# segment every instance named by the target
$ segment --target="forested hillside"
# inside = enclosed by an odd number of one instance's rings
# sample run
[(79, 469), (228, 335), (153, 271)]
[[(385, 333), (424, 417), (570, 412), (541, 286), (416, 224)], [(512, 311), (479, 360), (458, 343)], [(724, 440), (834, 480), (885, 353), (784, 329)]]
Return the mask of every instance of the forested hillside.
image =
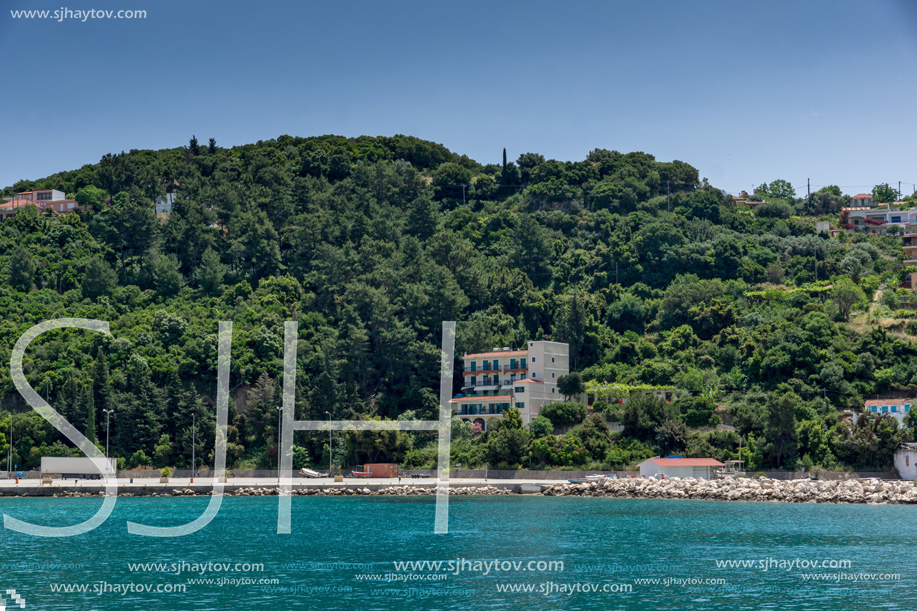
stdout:
[[(80, 331), (49, 332), (31, 346), (25, 363), (30, 382), (61, 414), (105, 448), (107, 409), (111, 413), (111, 452), (130, 466), (185, 466), (190, 462), (192, 413), (197, 423), (198, 456), (205, 465), (212, 461), (217, 322), (234, 321), (230, 461), (234, 466), (275, 466), (284, 320), (299, 320), (297, 418), (435, 418), (438, 402), (440, 325), (443, 320), (458, 320), (457, 354), (525, 343), (530, 338), (569, 342), (572, 366), (586, 382), (610, 382), (635, 392), (623, 406), (608, 392), (591, 410), (565, 403), (528, 427), (511, 415), (499, 429), (480, 433), (455, 423), (454, 459), (465, 464), (621, 467), (662, 452), (735, 458), (740, 435), (749, 468), (887, 468), (896, 445), (914, 435), (889, 418), (864, 418), (854, 427), (842, 413), (869, 398), (917, 390), (915, 301), (898, 286), (906, 273), (899, 238), (815, 232), (815, 213), (836, 224), (844, 196), (833, 187), (799, 200), (785, 182), (776, 180), (757, 191), (769, 201), (750, 213), (683, 162), (657, 162), (652, 155), (595, 149), (581, 162), (559, 162), (530, 152), (486, 166), (436, 144), (409, 137), (284, 137), (229, 149), (192, 140), (182, 148), (107, 155), (97, 164), (12, 186), (4, 194), (51, 187), (73, 195), (84, 210), (55, 217), (28, 207), (0, 224), (0, 362), (8, 363), (14, 341), (31, 325), (60, 316), (109, 320), (112, 336)], [(0, 452), (9, 450), (9, 413), (13, 411), (13, 463), (32, 468), (40, 456), (68, 453), (59, 435), (20, 400), (5, 364), (0, 372)], [(433, 464), (436, 448), (427, 435), (388, 432), (339, 434), (334, 457), (344, 464), (393, 459), (414, 467)], [(296, 465), (327, 464), (327, 435), (297, 433)], [(639, 395), (639, 385), (673, 386), (679, 399), (669, 403)], [(152, 203), (169, 191), (178, 195), (169, 218), (157, 218)], [(554, 426), (574, 426), (565, 435), (554, 435)], [(737, 431), (715, 429), (724, 422)]]

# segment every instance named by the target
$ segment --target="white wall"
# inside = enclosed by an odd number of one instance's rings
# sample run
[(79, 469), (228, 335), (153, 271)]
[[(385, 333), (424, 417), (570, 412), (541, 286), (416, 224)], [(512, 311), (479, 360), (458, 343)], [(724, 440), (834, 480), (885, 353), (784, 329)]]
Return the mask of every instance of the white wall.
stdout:
[(917, 448), (900, 448), (896, 453), (894, 459), (895, 466), (899, 474), (902, 479), (912, 481), (917, 479)]

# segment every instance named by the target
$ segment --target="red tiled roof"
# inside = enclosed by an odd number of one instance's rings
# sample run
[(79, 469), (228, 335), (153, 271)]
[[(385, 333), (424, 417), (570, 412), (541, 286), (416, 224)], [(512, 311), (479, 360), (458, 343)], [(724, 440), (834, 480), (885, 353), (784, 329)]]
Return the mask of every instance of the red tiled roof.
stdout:
[(472, 358), (493, 357), (508, 356), (512, 356), (527, 355), (527, 350), (518, 350), (516, 351), (512, 351), (492, 352), (472, 354), (465, 355), (463, 358), (465, 359)]
[(911, 398), (903, 399), (900, 398), (898, 399), (870, 400), (865, 401), (865, 406), (888, 406), (892, 405), (917, 404), (917, 399), (909, 399)]
[(484, 403), (487, 402), (492, 402), (498, 400), (512, 400), (512, 395), (501, 395), (499, 396), (477, 396), (454, 398), (450, 400), (451, 403), (478, 402)]
[(874, 197), (870, 194), (865, 194), (861, 193), (851, 197), (851, 199), (871, 199)]
[(712, 467), (723, 466), (725, 464), (711, 458), (651, 458), (646, 462), (652, 462), (660, 466), (680, 466), (703, 467), (707, 466)]
[(543, 384), (544, 382), (543, 381), (526, 378), (527, 379), (518, 380), (515, 382), (511, 382), (511, 384), (533, 383)]

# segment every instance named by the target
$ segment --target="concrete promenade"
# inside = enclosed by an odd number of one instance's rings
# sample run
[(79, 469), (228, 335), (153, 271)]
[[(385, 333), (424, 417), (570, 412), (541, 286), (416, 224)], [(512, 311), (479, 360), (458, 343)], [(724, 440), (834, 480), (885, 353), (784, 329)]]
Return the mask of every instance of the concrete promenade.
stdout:
[[(430, 488), (430, 494), (434, 494), (439, 481), (435, 478), (344, 478), (343, 482), (336, 482), (331, 478), (312, 478), (294, 477), (290, 482), (294, 490), (303, 489), (366, 488), (373, 490), (395, 486), (411, 486), (417, 488)], [(72, 479), (55, 479), (50, 483), (42, 484), (40, 479), (0, 480), (0, 496), (49, 496), (63, 491), (102, 492), (105, 488), (104, 480)], [(216, 483), (214, 477), (195, 477), (192, 483), (190, 478), (171, 477), (167, 483), (160, 482), (159, 478), (115, 478), (119, 493), (170, 491), (177, 489), (190, 489), (199, 494), (208, 495)], [(504, 487), (514, 492), (539, 493), (542, 486), (557, 484), (559, 480), (468, 478), (454, 478), (447, 481), (450, 487), (478, 487), (487, 486)], [(222, 485), (227, 492), (243, 488), (278, 488), (278, 478), (252, 477), (235, 477), (227, 479)]]

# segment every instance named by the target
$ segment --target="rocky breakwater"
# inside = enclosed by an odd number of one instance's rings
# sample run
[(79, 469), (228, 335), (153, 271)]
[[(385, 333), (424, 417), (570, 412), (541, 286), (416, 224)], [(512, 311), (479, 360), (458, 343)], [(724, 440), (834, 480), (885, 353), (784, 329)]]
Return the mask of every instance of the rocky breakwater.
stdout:
[(662, 480), (633, 478), (629, 479), (605, 479), (594, 482), (545, 486), (541, 493), (546, 496), (576, 496), (663, 499), (687, 499), (729, 501), (766, 501), (800, 503), (858, 503), (881, 504), (917, 504), (917, 487), (913, 482), (881, 479), (820, 481), (810, 480), (782, 480), (746, 478), (711, 480), (688, 478), (671, 478)]

